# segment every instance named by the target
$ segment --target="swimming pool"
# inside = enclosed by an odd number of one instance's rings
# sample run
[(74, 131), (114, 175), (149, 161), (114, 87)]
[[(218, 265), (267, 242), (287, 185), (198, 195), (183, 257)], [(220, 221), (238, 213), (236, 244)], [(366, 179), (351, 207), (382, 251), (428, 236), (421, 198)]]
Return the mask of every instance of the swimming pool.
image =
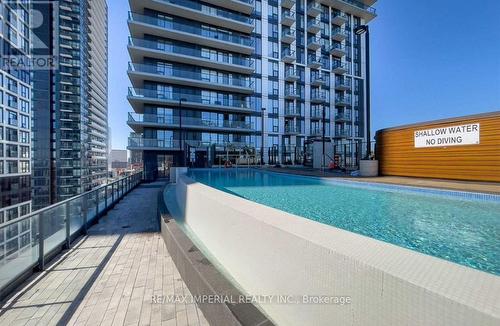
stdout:
[(452, 192), (435, 191), (416, 188), (395, 187), (372, 184), (287, 175), (250, 169), (226, 170), (189, 170), (189, 176), (197, 181), (215, 188), (250, 200), (322, 223), (353, 232), (490, 273), (500, 275), (500, 201), (495, 200), (494, 196), (481, 200), (466, 198), (465, 193), (459, 196)]

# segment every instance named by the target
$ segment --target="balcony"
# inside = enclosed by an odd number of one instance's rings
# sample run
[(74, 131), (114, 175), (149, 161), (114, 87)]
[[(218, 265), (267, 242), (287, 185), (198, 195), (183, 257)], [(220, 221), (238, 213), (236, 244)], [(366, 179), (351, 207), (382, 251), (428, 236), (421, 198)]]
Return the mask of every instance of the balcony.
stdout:
[(322, 62), (320, 57), (312, 55), (309, 55), (307, 65), (309, 68), (316, 69), (320, 68), (322, 66)]
[(329, 50), (330, 54), (336, 57), (341, 58), (347, 54), (346, 49), (342, 44), (338, 43), (332, 43), (332, 44)]
[(311, 109), (311, 113), (310, 118), (312, 120), (322, 120), (323, 109), (319, 109), (315, 108), (317, 109)]
[(282, 11), (281, 18), (281, 23), (284, 25), (288, 26), (292, 26), (295, 22), (295, 11), (287, 9), (283, 9)]
[(310, 136), (318, 137), (322, 137), (323, 135), (323, 128), (319, 127), (320, 128), (312, 128), (310, 132)]
[(217, 6), (222, 7), (249, 15), (250, 14), (254, 11), (254, 0), (204, 0), (204, 2), (212, 4)]
[(282, 31), (281, 40), (284, 43), (290, 44), (294, 42), (296, 37), (296, 34), (294, 29), (285, 29)]
[(151, 34), (163, 37), (196, 44), (208, 46), (234, 52), (237, 52), (249, 55), (254, 51), (254, 41), (247, 35), (236, 32), (208, 29), (192, 25), (154, 17), (135, 13), (129, 13), (129, 18), (128, 23), (132, 37), (142, 37), (146, 34)]
[(318, 19), (309, 19), (307, 25), (307, 30), (310, 34), (311, 33), (317, 34), (321, 29), (320, 20)]
[(245, 56), (234, 53), (230, 55), (210, 55), (210, 57), (202, 56), (201, 48), (192, 48), (178, 44), (172, 45), (168, 45), (164, 43), (137, 38), (129, 38), (128, 48), (132, 62), (140, 62), (146, 57), (183, 63), (187, 64), (200, 66), (245, 74), (250, 74), (254, 72), (253, 60)]
[(281, 6), (289, 9), (293, 7), (294, 6), (296, 1), (294, 0), (281, 0), (280, 3)]
[(249, 122), (241, 121), (219, 120), (214, 120), (189, 117), (182, 117), (182, 127), (181, 125), (181, 121), (178, 116), (170, 116), (151, 114), (146, 114), (128, 113), (128, 125), (137, 133), (142, 133), (145, 127), (150, 127), (162, 129), (177, 129), (181, 128), (185, 129), (219, 131), (240, 132), (253, 132), (255, 127)]
[(315, 51), (321, 48), (321, 39), (320, 37), (310, 36), (307, 40), (307, 45), (308, 49)]
[(285, 134), (290, 135), (296, 134), (300, 134), (301, 132), (299, 127), (295, 125), (285, 125), (284, 132)]
[(338, 113), (337, 115), (336, 113), (335, 120), (337, 122), (350, 122), (351, 120), (351, 116), (350, 114), (342, 113)]
[(333, 28), (332, 31), (332, 39), (336, 41), (341, 42), (348, 38), (348, 33), (345, 29), (341, 28)]
[(337, 138), (346, 138), (351, 137), (351, 135), (348, 131), (344, 130), (336, 130), (334, 134), (334, 137)]
[(332, 6), (344, 12), (363, 18), (367, 23), (376, 17), (376, 9), (360, 1), (352, 0), (323, 0), (324, 3), (330, 6)]
[(285, 48), (282, 52), (282, 57), (281, 55), (282, 61), (283, 61), (287, 63), (292, 63), (296, 61), (296, 56), (295, 51), (290, 49), (291, 48)]
[(285, 99), (296, 99), (300, 98), (300, 94), (296, 89), (292, 88), (286, 88), (285, 91)]
[(298, 73), (295, 68), (289, 67), (291, 68), (286, 69), (285, 74), (285, 81), (294, 82), (300, 79), (300, 75)]
[(336, 73), (334, 74), (342, 75), (348, 72), (348, 65), (347, 63), (343, 63), (339, 61), (333, 61), (332, 64), (332, 72)]
[(176, 151), (181, 150), (180, 142), (177, 140), (150, 139), (139, 137), (129, 137), (127, 149), (130, 150), (155, 150)]
[(326, 101), (326, 96), (325, 92), (321, 91), (312, 91), (311, 93), (311, 97), (310, 99), (311, 103), (316, 103), (314, 104), (323, 103)]
[(336, 96), (335, 99), (335, 105), (338, 106), (349, 106), (351, 105), (351, 101), (349, 97), (343, 96)]
[(197, 1), (189, 0), (143, 0), (131, 2), (131, 12), (143, 12), (145, 7), (146, 8), (154, 10), (164, 13), (198, 21), (205, 23), (230, 29), (239, 31), (250, 34), (254, 28), (254, 23), (252, 18), (241, 13), (221, 8), (208, 6)]
[(318, 2), (314, 1), (310, 3), (309, 4), (307, 8), (307, 15), (314, 17), (316, 17), (322, 13), (322, 9), (320, 4)]
[(348, 19), (347, 15), (343, 12), (339, 12), (333, 12), (331, 16), (331, 22), (336, 25), (341, 26), (345, 24), (348, 20)]
[(315, 73), (317, 74), (312, 74), (310, 84), (313, 86), (322, 86), (326, 85), (326, 77), (319, 73)]
[(250, 105), (248, 100), (243, 96), (239, 97), (234, 95), (220, 96), (198, 95), (178, 92), (133, 88), (129, 88), (128, 100), (134, 109), (135, 112), (142, 113), (144, 109), (144, 104), (163, 105), (178, 105), (180, 99), (187, 99), (181, 104), (186, 107), (206, 110), (207, 109), (225, 112), (227, 111), (239, 113), (250, 113)]
[(144, 80), (181, 85), (198, 87), (224, 91), (236, 92), (246, 94), (253, 94), (253, 84), (249, 78), (233, 77), (228, 74), (224, 75), (216, 73), (205, 73), (192, 71), (183, 69), (179, 69), (159, 66), (134, 63), (129, 63), (129, 67), (128, 74), (133, 85), (142, 85)]
[(300, 117), (301, 115), (300, 109), (294, 105), (290, 105), (285, 107), (284, 114), (285, 117)]
[(343, 79), (337, 79), (335, 83), (335, 89), (340, 91), (344, 91), (352, 89), (351, 88), (351, 80), (349, 79), (345, 79), (345, 78)]

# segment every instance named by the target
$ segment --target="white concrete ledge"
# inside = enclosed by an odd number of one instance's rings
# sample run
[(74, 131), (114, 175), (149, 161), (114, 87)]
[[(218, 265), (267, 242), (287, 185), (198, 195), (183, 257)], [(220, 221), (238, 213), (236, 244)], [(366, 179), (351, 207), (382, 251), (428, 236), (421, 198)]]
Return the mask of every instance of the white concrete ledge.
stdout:
[(264, 304), (260, 306), (277, 325), (399, 325), (500, 325), (500, 277), (436, 258), (357, 234), (316, 222), (240, 198), (196, 182), (184, 175), (179, 177), (176, 187), (176, 198), (187, 224), (207, 249), (249, 295), (312, 295), (349, 296), (352, 303), (347, 305), (305, 304)]

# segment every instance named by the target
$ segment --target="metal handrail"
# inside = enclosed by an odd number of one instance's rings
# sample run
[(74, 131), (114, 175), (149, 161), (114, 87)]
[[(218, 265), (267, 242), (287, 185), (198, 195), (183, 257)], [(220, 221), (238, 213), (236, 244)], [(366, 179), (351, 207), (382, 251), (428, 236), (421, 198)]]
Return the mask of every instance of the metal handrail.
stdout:
[[(22, 282), (37, 265), (39, 270), (44, 270), (45, 259), (58, 252), (64, 247), (69, 248), (74, 237), (82, 232), (85, 234), (90, 223), (104, 214), (118, 201), (142, 181), (144, 175), (142, 170), (73, 197), (33, 212), (21, 217), (2, 224), (0, 230), (16, 224), (20, 225), (25, 222), (29, 222), (30, 242), (23, 246), (16, 249), (20, 256), (5, 258), (6, 262), (1, 268), (10, 268), (10, 263), (15, 262), (12, 266), (16, 266), (13, 275), (5, 274), (0, 285), (0, 299), (2, 299), (13, 286)], [(26, 261), (23, 254), (28, 247), (31, 248), (30, 256), (37, 251), (37, 255)], [(71, 215), (72, 203), (81, 209), (76, 213), (77, 223), (73, 225), (75, 215)], [(52, 227), (47, 230), (47, 226)], [(47, 243), (50, 247), (46, 248)]]

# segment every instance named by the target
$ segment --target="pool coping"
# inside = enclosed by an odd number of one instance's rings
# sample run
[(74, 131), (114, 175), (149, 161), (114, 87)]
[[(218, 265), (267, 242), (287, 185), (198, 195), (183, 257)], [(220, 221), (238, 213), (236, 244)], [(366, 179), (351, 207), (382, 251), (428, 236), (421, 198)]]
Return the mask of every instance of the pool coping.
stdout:
[(496, 305), (500, 296), (500, 277), (496, 275), (475, 269), (399, 246), (328, 225), (257, 203), (228, 193), (196, 181), (187, 176), (181, 176), (181, 182), (188, 182), (189, 186), (201, 191), (205, 194), (217, 199), (217, 204), (229, 205), (233, 209), (273, 228), (281, 230), (316, 245), (333, 251), (377, 271), (389, 275), (393, 278), (422, 289), (426, 293), (431, 293), (442, 298), (450, 307), (458, 305), (475, 311), (500, 321), (500, 309)]
[[(236, 298), (246, 296), (234, 286), (232, 282), (227, 279), (198, 248), (171, 215), (165, 203), (164, 193), (168, 187), (168, 183), (158, 195), (158, 215), (163, 239), (175, 265), (189, 290), (193, 296), (210, 296), (220, 298)], [(197, 303), (210, 325), (232, 326), (236, 325), (249, 326), (275, 326), (256, 306), (250, 303), (227, 303)]]

